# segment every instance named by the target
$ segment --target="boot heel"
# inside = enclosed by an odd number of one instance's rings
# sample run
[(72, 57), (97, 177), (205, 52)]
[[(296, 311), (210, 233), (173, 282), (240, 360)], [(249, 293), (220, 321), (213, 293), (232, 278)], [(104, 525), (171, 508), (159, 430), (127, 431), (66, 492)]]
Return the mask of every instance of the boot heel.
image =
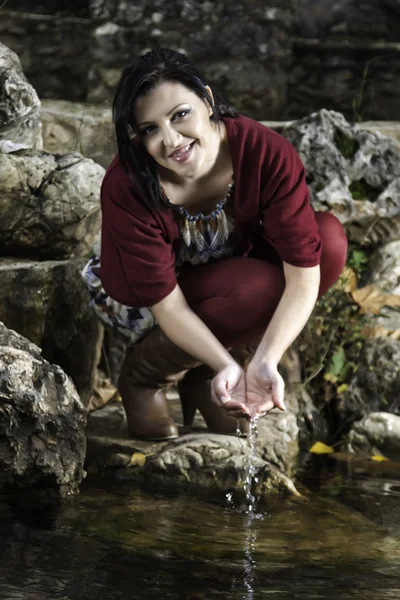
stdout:
[(181, 392), (180, 396), (182, 411), (183, 419), (183, 423), (185, 427), (192, 427), (196, 411), (196, 406), (187, 399)]

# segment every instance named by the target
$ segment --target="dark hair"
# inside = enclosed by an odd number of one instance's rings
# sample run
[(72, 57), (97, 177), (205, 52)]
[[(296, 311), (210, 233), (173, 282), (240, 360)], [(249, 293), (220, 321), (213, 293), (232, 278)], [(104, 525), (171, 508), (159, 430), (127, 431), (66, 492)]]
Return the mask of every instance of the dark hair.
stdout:
[(156, 161), (148, 154), (143, 145), (139, 144), (134, 149), (132, 143), (132, 135), (136, 130), (134, 119), (134, 103), (138, 97), (145, 95), (166, 81), (179, 82), (200, 97), (208, 102), (214, 111), (210, 119), (216, 123), (226, 116), (233, 117), (237, 115), (236, 111), (215, 94), (213, 100), (206, 87), (205, 80), (192, 61), (183, 54), (166, 48), (159, 48), (148, 52), (138, 57), (124, 69), (118, 85), (113, 103), (113, 115), (120, 161), (123, 168), (148, 206), (162, 209), (166, 206), (160, 187)]

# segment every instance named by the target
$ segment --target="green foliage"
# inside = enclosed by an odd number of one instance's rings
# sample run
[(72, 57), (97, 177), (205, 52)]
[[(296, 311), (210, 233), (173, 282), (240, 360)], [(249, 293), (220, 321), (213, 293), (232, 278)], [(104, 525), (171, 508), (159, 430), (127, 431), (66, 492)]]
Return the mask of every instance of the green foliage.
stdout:
[(337, 350), (334, 353), (328, 366), (326, 367), (324, 375), (324, 379), (333, 383), (337, 383), (339, 384), (347, 381), (350, 375), (354, 373), (356, 369), (356, 365), (352, 362), (347, 361), (346, 354), (343, 346), (338, 346)]
[(374, 187), (370, 185), (363, 179), (357, 181), (353, 181), (349, 186), (349, 190), (354, 200), (368, 200), (372, 202), (376, 201), (382, 190), (379, 188)]
[(351, 136), (348, 135), (341, 130), (336, 128), (334, 136), (334, 142), (336, 146), (343, 156), (343, 157), (347, 159), (351, 159), (355, 155), (359, 148), (359, 144), (357, 140)]
[[(345, 391), (352, 379), (357, 369), (359, 354), (365, 339), (363, 331), (370, 323), (370, 317), (366, 315), (361, 315), (356, 304), (352, 301), (351, 296), (338, 286), (328, 292), (316, 305), (313, 314), (298, 340), (297, 347), (301, 354), (304, 379), (304, 383), (321, 407)], [(359, 264), (361, 269), (365, 258), (362, 250), (352, 251), (352, 261)]]
[(364, 250), (359, 248), (350, 249), (348, 258), (347, 262), (347, 266), (356, 272), (357, 275), (359, 276), (368, 264), (369, 257), (368, 253)]

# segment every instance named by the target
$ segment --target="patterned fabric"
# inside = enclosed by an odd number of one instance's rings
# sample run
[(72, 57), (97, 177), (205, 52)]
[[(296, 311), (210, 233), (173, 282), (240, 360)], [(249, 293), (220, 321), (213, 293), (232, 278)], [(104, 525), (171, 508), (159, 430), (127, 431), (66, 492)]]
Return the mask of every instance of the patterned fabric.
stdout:
[[(230, 256), (234, 253), (235, 241), (235, 228), (232, 205), (228, 202), (234, 186), (233, 180), (224, 198), (208, 216), (201, 213), (192, 216), (187, 210), (170, 203), (179, 225), (180, 233), (180, 250), (176, 263), (177, 271), (185, 262), (193, 265), (204, 264), (210, 261)], [(135, 343), (149, 333), (157, 326), (157, 322), (150, 308), (133, 308), (119, 303), (107, 295), (98, 276), (100, 265), (100, 242), (97, 242), (93, 250), (94, 254), (81, 272), (91, 297), (89, 304), (103, 324), (117, 333), (128, 339), (131, 343)]]

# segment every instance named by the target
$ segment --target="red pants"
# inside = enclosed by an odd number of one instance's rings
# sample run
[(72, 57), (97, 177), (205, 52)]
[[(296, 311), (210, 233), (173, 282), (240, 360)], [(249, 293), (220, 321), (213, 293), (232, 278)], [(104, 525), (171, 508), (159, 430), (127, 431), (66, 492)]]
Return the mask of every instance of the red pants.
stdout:
[[(178, 281), (189, 305), (221, 342), (225, 346), (236, 346), (243, 343), (248, 343), (260, 337), (264, 332), (275, 311), (285, 287), (285, 280), (282, 266), (266, 259), (250, 257), (232, 257), (219, 260), (207, 265), (191, 266), (182, 269)], [(335, 283), (344, 268), (347, 251), (347, 239), (342, 226), (336, 218), (329, 213), (316, 213), (316, 218), (318, 223), (323, 246), (320, 266), (321, 278), (319, 293), (319, 298)]]

